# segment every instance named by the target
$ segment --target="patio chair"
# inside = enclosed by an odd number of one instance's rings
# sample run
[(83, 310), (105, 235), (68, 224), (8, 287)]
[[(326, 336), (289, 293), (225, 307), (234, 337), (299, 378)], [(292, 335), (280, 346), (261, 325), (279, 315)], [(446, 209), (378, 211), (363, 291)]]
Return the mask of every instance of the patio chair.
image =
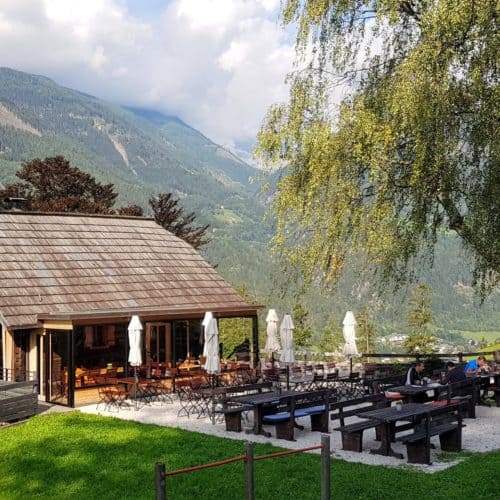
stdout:
[(127, 397), (127, 392), (115, 386), (99, 386), (98, 389), (99, 401), (96, 406), (97, 410), (102, 403), (104, 406), (104, 410), (109, 410), (110, 412), (112, 408), (116, 408), (117, 412), (123, 406)]

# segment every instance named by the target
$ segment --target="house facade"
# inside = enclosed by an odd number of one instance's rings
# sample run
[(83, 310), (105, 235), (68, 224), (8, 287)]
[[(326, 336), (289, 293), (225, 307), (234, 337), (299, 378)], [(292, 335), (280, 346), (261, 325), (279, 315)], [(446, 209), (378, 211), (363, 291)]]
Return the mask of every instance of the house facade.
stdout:
[(0, 216), (0, 366), (4, 378), (21, 380), (29, 376), (40, 381), (40, 392), (47, 401), (74, 406), (78, 393), (110, 375), (120, 376), (129, 373), (127, 327), (132, 315), (138, 315), (143, 325), (143, 356), (145, 369), (151, 370), (158, 366), (175, 367), (180, 360), (198, 358), (203, 349), (202, 318), (208, 310), (217, 318), (248, 317), (252, 362), (258, 362), (258, 307), (245, 302), (191, 246), (156, 224), (153, 219), (117, 216), (4, 212)]

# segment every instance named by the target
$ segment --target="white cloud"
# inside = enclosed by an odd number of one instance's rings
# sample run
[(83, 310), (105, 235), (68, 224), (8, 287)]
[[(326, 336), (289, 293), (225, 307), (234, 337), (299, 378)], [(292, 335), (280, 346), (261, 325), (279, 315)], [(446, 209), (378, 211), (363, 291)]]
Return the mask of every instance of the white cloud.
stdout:
[(1, 0), (0, 5), (0, 58), (2, 65), (51, 77), (61, 84), (117, 102), (150, 107), (177, 115), (216, 141), (225, 144), (251, 141), (269, 105), (287, 96), (284, 77), (291, 68), (293, 47), (276, 20), (280, 0), (171, 0), (156, 18), (141, 19), (130, 14), (124, 0)]

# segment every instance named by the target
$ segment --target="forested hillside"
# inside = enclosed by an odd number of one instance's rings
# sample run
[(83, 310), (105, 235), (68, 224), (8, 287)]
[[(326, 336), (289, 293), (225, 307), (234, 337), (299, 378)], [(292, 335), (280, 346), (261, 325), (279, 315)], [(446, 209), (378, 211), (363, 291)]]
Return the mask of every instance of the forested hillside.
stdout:
[[(359, 281), (354, 263), (350, 268), (338, 292), (330, 294), (314, 288), (302, 295), (294, 281), (288, 278), (273, 264), (268, 246), (272, 233), (271, 223), (264, 218), (270, 194), (261, 195), (260, 188), (264, 175), (177, 118), (153, 111), (121, 107), (58, 85), (49, 79), (0, 67), (0, 182), (13, 182), (20, 162), (62, 154), (74, 165), (94, 175), (100, 182), (113, 182), (119, 195), (118, 205), (135, 203), (145, 208), (151, 193), (172, 192), (188, 211), (195, 210), (200, 224), (209, 223), (211, 241), (201, 252), (232, 285), (244, 287), (261, 305), (278, 308), (280, 314), (289, 311), (299, 302), (309, 312), (307, 320), (317, 340), (329, 322), (339, 326), (346, 309), (357, 311), (366, 305), (373, 313), (373, 319), (379, 333), (404, 331), (406, 300), (405, 290), (374, 296), (375, 287)], [(465, 256), (460, 252), (457, 240), (444, 233), (440, 240), (433, 270), (418, 273), (420, 282), (427, 284), (432, 290), (433, 323), (444, 337), (453, 330), (472, 331), (500, 330), (500, 300), (498, 292), (489, 297), (481, 308), (470, 286), (471, 280)]]

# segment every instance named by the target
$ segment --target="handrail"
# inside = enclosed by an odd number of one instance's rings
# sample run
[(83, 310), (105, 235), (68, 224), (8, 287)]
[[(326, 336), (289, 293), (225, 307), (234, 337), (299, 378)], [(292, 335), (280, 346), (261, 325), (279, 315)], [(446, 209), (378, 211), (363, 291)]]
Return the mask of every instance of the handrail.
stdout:
[(187, 468), (175, 470), (176, 471), (170, 471), (165, 473), (166, 476), (172, 476), (181, 474), (215, 467), (232, 463), (237, 461), (246, 460), (248, 454), (244, 453), (245, 454), (239, 456), (227, 459), (221, 461), (204, 464)]
[(219, 461), (167, 472), (164, 463), (156, 463), (155, 468), (156, 500), (166, 500), (167, 496), (166, 480), (168, 476), (173, 476), (196, 471), (220, 466), (240, 461), (245, 461), (245, 474), (246, 496), (247, 500), (254, 500), (254, 479), (253, 462), (261, 460), (275, 458), (321, 449), (322, 467), (321, 500), (330, 500), (330, 437), (327, 435), (322, 435), (321, 440), (321, 444), (314, 446), (299, 449), (282, 451), (254, 457), (253, 452), (253, 444), (247, 441), (245, 445), (246, 451), (241, 455)]

